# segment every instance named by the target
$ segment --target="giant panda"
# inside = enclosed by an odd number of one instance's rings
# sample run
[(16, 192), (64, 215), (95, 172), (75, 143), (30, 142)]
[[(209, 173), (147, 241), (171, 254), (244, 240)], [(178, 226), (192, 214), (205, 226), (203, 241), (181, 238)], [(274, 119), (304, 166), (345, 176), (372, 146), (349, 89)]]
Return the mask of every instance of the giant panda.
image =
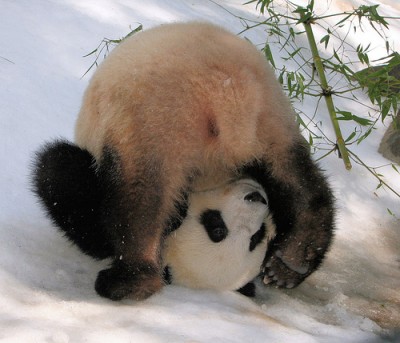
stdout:
[(275, 226), (268, 208), (267, 197), (262, 187), (252, 179), (241, 179), (213, 189), (198, 190), (190, 194), (186, 216), (180, 226), (166, 236), (163, 252), (163, 260), (166, 282), (193, 288), (222, 290), (220, 291), (237, 290), (250, 296), (254, 296), (255, 287), (250, 284), (261, 272), (261, 268), (268, 248), (268, 244), (276, 234)]
[(221, 28), (207, 23), (192, 22), (161, 25), (125, 39), (96, 70), (87, 88), (76, 124), (75, 142), (56, 141), (45, 145), (37, 155), (33, 170), (34, 189), (57, 225), (85, 252), (97, 258), (111, 257), (113, 261), (110, 267), (99, 272), (94, 286), (99, 295), (114, 300), (126, 298), (144, 299), (163, 288), (163, 251), (165, 240), (164, 227), (179, 226), (186, 214), (188, 195), (200, 189), (211, 189), (239, 179), (250, 178), (261, 184), (268, 197), (270, 209), (277, 233), (262, 264), (264, 282), (281, 287), (297, 286), (320, 265), (331, 243), (334, 229), (334, 203), (332, 193), (324, 175), (311, 158), (309, 150), (299, 130), (294, 112), (263, 55), (249, 42)]

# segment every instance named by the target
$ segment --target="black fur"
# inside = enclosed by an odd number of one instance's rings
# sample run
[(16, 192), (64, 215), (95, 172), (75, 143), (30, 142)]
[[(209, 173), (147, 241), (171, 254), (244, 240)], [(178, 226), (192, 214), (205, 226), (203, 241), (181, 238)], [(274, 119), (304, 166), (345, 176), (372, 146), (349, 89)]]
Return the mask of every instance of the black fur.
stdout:
[(98, 175), (103, 189), (102, 210), (99, 219), (107, 232), (107, 237), (114, 249), (114, 262), (110, 268), (99, 273), (96, 281), (95, 288), (99, 295), (115, 300), (121, 299), (128, 296), (138, 300), (143, 299), (159, 290), (163, 286), (160, 249), (163, 233), (166, 223), (160, 218), (159, 213), (163, 199), (162, 165), (157, 159), (149, 156), (146, 162), (142, 161), (135, 163), (135, 174), (128, 179), (123, 178), (124, 166), (117, 152), (110, 147), (106, 146), (103, 151), (102, 159), (99, 164)]
[[(159, 268), (151, 263), (140, 262), (134, 264), (130, 263), (126, 263), (122, 260), (115, 260), (111, 268), (100, 271), (95, 283), (95, 289), (99, 295), (115, 301), (120, 300), (129, 296), (136, 300), (140, 300), (148, 297), (154, 293), (154, 280), (159, 278), (159, 287), (163, 286), (163, 282), (159, 275)], [(132, 289), (135, 289), (135, 293), (132, 293)]]
[(302, 144), (298, 144), (287, 157), (288, 163), (291, 167), (286, 173), (297, 181), (289, 185), (279, 181), (273, 176), (269, 165), (259, 161), (255, 161), (244, 166), (240, 170), (240, 174), (254, 179), (263, 186), (269, 199), (268, 203), (277, 229), (277, 235), (269, 246), (264, 263), (264, 274), (266, 282), (289, 288), (296, 286), (315, 270), (321, 263), (332, 241), (334, 230), (334, 214), (333, 195), (323, 175), (311, 158), (308, 148)]
[(207, 210), (201, 214), (200, 218), (200, 222), (206, 230), (209, 237), (212, 242), (216, 243), (220, 242), (226, 238), (229, 232), (221, 215), (221, 212), (217, 210)]
[(258, 245), (262, 242), (265, 237), (266, 233), (266, 228), (264, 223), (263, 223), (258, 231), (251, 236), (250, 241), (249, 250), (250, 252), (254, 250), (257, 246)]
[(96, 167), (92, 155), (87, 151), (65, 141), (60, 140), (46, 145), (37, 153), (33, 171), (33, 190), (38, 195), (48, 214), (57, 226), (64, 232), (66, 237), (74, 243), (84, 252), (97, 259), (102, 259), (113, 255), (113, 249), (100, 222), (101, 213), (100, 209), (103, 196), (101, 183), (96, 174)]
[(163, 271), (163, 279), (166, 284), (171, 284), (173, 280), (171, 272), (169, 267), (167, 266), (166, 266)]
[(256, 288), (254, 283), (253, 282), (249, 282), (251, 283), (248, 283), (236, 291), (248, 297), (255, 297), (256, 293)]
[[(66, 141), (59, 140), (46, 145), (37, 153), (33, 169), (33, 190), (38, 196), (52, 220), (64, 233), (66, 237), (74, 243), (85, 253), (97, 259), (115, 257), (111, 268), (100, 272), (95, 287), (98, 293), (113, 300), (118, 300), (130, 294), (135, 283), (149, 285), (148, 291), (139, 287), (134, 297), (139, 298), (148, 296), (147, 291), (151, 292), (152, 287), (150, 279), (161, 279), (159, 267), (147, 262), (145, 255), (142, 260), (134, 255), (141, 255), (141, 248), (134, 252), (124, 250), (125, 242), (131, 247), (133, 239), (137, 246), (142, 246), (141, 240), (152, 240), (151, 235), (146, 236), (146, 231), (136, 235), (132, 234), (131, 225), (140, 229), (150, 224), (144, 223), (142, 213), (150, 214), (149, 219), (156, 219), (161, 197), (162, 188), (155, 184), (152, 193), (147, 184), (160, 180), (160, 176), (142, 178), (127, 187), (122, 178), (119, 157), (112, 149), (105, 147), (100, 164), (96, 164), (92, 155), (87, 151)], [(186, 215), (187, 207), (187, 196), (183, 196), (183, 201), (177, 204), (177, 213), (168, 222), (160, 226), (160, 232), (165, 225), (170, 230), (176, 229)], [(152, 167), (145, 166), (147, 174), (151, 169), (155, 174), (161, 169), (156, 164)], [(161, 282), (155, 282), (157, 288)]]
[(175, 203), (175, 207), (176, 211), (169, 219), (166, 225), (166, 227), (165, 234), (168, 235), (180, 227), (183, 221), (186, 217), (187, 216), (188, 204), (188, 194), (187, 192), (183, 192), (183, 196), (181, 201)]

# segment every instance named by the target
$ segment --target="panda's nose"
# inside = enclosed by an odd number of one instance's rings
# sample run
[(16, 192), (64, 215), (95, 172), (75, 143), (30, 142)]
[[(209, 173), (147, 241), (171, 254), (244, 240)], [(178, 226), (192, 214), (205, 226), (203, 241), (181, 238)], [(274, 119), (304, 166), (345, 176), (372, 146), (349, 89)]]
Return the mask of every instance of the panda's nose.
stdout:
[(259, 192), (255, 191), (254, 192), (248, 193), (244, 198), (245, 201), (254, 202), (259, 202), (265, 204), (267, 204), (266, 200)]

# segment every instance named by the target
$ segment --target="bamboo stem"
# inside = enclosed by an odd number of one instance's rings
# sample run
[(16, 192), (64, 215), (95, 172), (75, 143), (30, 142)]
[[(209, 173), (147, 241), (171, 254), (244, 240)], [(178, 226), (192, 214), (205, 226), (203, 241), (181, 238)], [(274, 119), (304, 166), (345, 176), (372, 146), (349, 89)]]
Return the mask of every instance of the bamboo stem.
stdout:
[(322, 90), (325, 100), (326, 104), (331, 120), (335, 133), (337, 140), (336, 142), (341, 156), (343, 160), (346, 169), (350, 170), (352, 167), (347, 148), (346, 147), (337, 118), (335, 109), (330, 88), (327, 81), (325, 73), (323, 64), (320, 56), (318, 50), (314, 35), (312, 30), (311, 23), (311, 19), (303, 22), (312, 54), (314, 63), (321, 83)]

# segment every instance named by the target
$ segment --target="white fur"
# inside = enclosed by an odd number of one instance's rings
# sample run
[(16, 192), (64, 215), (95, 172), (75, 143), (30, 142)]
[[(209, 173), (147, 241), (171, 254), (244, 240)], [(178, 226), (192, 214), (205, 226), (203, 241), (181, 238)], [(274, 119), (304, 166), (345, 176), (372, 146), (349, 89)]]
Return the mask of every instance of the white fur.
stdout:
[[(255, 278), (259, 273), (267, 248), (267, 244), (275, 235), (275, 227), (272, 221), (267, 205), (259, 202), (244, 201), (244, 197), (251, 192), (257, 191), (267, 199), (266, 194), (259, 184), (249, 179), (242, 179), (214, 189), (196, 192), (190, 196), (188, 213), (180, 228), (175, 231), (167, 238), (164, 256), (164, 263), (169, 266), (173, 283), (195, 288), (202, 288), (222, 290), (237, 290)], [(228, 235), (223, 241), (216, 243), (211, 241), (203, 225), (199, 222), (201, 214), (208, 209), (219, 210), (229, 231)], [(249, 251), (250, 237), (259, 230), (263, 222), (266, 227), (266, 235), (264, 239), (253, 251)]]

